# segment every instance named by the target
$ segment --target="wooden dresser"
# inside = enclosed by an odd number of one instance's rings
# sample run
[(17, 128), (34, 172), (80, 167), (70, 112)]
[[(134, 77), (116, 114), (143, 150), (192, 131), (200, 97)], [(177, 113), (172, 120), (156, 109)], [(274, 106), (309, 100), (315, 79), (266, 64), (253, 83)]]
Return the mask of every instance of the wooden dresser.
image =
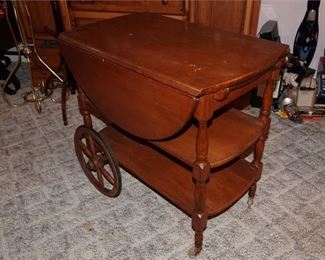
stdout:
[[(247, 0), (237, 1), (220, 0), (216, 1), (184, 0), (159, 0), (107, 1), (77, 0), (71, 1), (64, 0), (52, 1), (46, 0), (42, 1), (28, 0), (27, 4), (31, 13), (32, 23), (36, 37), (40, 56), (54, 68), (58, 66), (60, 61), (58, 49), (55, 40), (55, 35), (61, 30), (57, 25), (57, 19), (61, 20), (63, 30), (67, 30), (82, 25), (131, 13), (137, 13), (142, 12), (163, 14), (170, 17), (228, 31), (252, 35), (256, 33), (257, 22), (259, 11), (260, 0)], [(32, 66), (34, 84), (38, 84), (42, 81), (45, 81), (49, 74), (35, 59)], [(31, 35), (27, 17), (25, 14), (22, 18), (29, 38)], [(58, 18), (53, 11), (53, 7), (61, 12)]]
[(157, 13), (167, 15), (176, 19), (187, 20), (188, 1), (182, 0), (176, 0), (170, 1), (166, 0), (158, 1), (138, 0), (128, 1), (84, 1), (61, 1), (61, 11), (65, 18), (64, 20), (66, 28), (75, 27), (104, 19), (108, 19), (132, 13), (146, 12), (147, 13)]

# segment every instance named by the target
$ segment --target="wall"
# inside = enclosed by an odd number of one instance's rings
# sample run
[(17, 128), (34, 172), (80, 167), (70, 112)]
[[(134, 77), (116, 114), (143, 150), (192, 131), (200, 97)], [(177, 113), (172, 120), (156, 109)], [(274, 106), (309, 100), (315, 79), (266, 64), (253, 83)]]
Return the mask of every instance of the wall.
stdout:
[[(264, 23), (269, 20), (274, 20), (278, 21), (278, 25), (279, 33), (281, 38), (281, 42), (285, 43), (290, 45), (291, 52), (293, 48), (294, 39), (299, 26), (305, 14), (307, 7), (307, 0), (261, 0), (261, 7), (258, 25), (258, 32)], [(315, 69), (318, 65), (319, 57), (323, 55), (325, 46), (325, 0), (321, 0), (319, 11), (319, 16), (318, 20), (319, 26), (319, 33), (318, 42), (315, 54), (310, 66)]]

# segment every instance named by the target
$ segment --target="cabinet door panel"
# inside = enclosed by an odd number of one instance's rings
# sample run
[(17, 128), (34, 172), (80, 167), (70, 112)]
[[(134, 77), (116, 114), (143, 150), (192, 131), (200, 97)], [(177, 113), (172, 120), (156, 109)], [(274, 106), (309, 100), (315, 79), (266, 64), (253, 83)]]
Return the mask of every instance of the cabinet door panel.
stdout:
[(256, 34), (257, 23), (259, 12), (260, 4), (260, 0), (244, 0), (240, 1), (232, 0), (221, 0), (215, 1), (211, 0), (203, 1), (198, 0), (190, 1), (190, 21), (204, 26), (207, 26), (237, 33), (242, 33), (252, 35)]
[[(29, 11), (34, 33), (37, 34), (42, 33), (55, 32), (56, 28), (53, 15), (50, 1), (25, 1)], [(31, 30), (29, 22), (28, 16), (25, 9), (24, 2), (17, 1), (17, 6), (19, 10), (19, 14), (22, 21), (22, 23), (27, 35), (27, 37), (31, 38)]]
[(245, 1), (212, 1), (212, 10), (214, 14), (211, 20), (211, 23), (213, 27), (230, 31), (238, 33), (242, 32), (244, 24), (245, 11), (246, 3)]

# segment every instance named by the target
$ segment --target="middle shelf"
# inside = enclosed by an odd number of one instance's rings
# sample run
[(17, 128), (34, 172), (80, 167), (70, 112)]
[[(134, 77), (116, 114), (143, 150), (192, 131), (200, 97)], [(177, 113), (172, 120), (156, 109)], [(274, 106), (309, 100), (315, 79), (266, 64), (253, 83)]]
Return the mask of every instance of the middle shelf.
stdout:
[[(235, 109), (231, 109), (214, 119), (208, 129), (209, 138), (208, 159), (212, 168), (225, 164), (240, 155), (253, 145), (261, 135), (263, 131), (263, 124), (257, 118), (241, 112)], [(184, 133), (170, 140), (156, 141), (152, 141), (152, 143), (190, 166), (196, 161), (196, 145), (197, 127), (192, 124)]]

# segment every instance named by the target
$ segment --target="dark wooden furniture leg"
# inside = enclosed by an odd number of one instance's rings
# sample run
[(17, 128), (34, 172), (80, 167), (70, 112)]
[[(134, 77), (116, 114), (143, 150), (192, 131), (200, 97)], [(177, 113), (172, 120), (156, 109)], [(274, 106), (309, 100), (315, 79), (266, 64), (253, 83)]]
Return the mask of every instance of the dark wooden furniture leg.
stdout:
[[(68, 125), (67, 114), (66, 110), (67, 96), (69, 94), (75, 94), (76, 90), (76, 85), (72, 75), (69, 69), (63, 61), (62, 64), (64, 75), (64, 81), (62, 85), (61, 98), (61, 108), (64, 125)], [(64, 60), (62, 59), (61, 59), (62, 61)]]
[(63, 121), (65, 126), (68, 125), (67, 117), (66, 106), (66, 97), (68, 89), (67, 82), (64, 82), (62, 86), (61, 99), (61, 108)]
[(210, 164), (208, 160), (208, 130), (208, 119), (213, 115), (209, 109), (206, 109), (207, 104), (207, 100), (202, 99), (195, 116), (198, 121), (198, 130), (196, 140), (196, 160), (193, 165), (192, 174), (192, 178), (194, 186), (194, 208), (192, 216), (192, 227), (195, 232), (195, 243), (194, 247), (190, 250), (189, 255), (192, 256), (198, 255), (202, 249), (203, 233), (207, 226), (208, 212), (206, 207), (207, 193), (207, 185), (209, 181), (210, 169)]
[(191, 256), (199, 254), (202, 248), (203, 232), (207, 226), (207, 218), (208, 214), (206, 206), (207, 192), (207, 184), (209, 180), (210, 169), (210, 165), (207, 159), (208, 145), (208, 136), (207, 121), (199, 121), (199, 125), (197, 137), (197, 143), (196, 147), (197, 159), (193, 166), (193, 170), (194, 196), (194, 209), (192, 217), (192, 227), (195, 232), (195, 245), (190, 254)]
[(80, 110), (80, 112), (83, 118), (84, 124), (86, 126), (89, 128), (91, 128), (93, 127), (92, 124), (91, 114), (88, 107), (87, 106), (86, 96), (85, 95), (81, 88), (79, 88), (78, 91), (78, 102)]
[(262, 121), (264, 126), (263, 133), (256, 143), (254, 153), (254, 158), (251, 164), (257, 169), (259, 173), (259, 177), (256, 181), (250, 188), (248, 193), (249, 197), (247, 203), (249, 208), (252, 206), (256, 191), (257, 183), (260, 179), (263, 167), (262, 158), (264, 150), (265, 142), (267, 140), (270, 127), (270, 123), (271, 121), (270, 117), (272, 102), (274, 80), (278, 78), (274, 74), (279, 75), (274, 71), (272, 74), (270, 79), (266, 82), (266, 86), (264, 91), (262, 105), (259, 116), (259, 120)]

